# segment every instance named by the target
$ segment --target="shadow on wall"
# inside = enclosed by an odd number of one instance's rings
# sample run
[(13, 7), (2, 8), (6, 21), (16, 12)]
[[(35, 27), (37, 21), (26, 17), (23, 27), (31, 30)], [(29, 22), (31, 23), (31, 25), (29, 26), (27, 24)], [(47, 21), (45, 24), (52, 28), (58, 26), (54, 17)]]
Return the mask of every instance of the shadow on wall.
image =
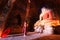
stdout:
[(54, 34), (60, 34), (60, 25), (55, 27), (54, 28)]

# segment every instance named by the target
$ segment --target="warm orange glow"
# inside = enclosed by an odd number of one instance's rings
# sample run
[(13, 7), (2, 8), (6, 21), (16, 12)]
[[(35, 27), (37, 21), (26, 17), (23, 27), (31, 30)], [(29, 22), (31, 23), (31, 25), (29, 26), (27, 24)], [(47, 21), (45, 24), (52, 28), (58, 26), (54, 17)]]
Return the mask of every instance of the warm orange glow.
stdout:
[(59, 25), (60, 25), (60, 20), (41, 20), (43, 21), (38, 20), (34, 25), (35, 26), (43, 25), (47, 24), (52, 26), (56, 26), (55, 27)]
[[(55, 27), (59, 25), (60, 25), (60, 24), (59, 20), (43, 20), (41, 23), (44, 25), (44, 24), (48, 24), (52, 26), (56, 26)], [(42, 23), (42, 22), (43, 22), (44, 23)]]
[(1, 37), (7, 37), (7, 36), (10, 32), (11, 31), (9, 27), (8, 29), (7, 29), (3, 32), (2, 33)]

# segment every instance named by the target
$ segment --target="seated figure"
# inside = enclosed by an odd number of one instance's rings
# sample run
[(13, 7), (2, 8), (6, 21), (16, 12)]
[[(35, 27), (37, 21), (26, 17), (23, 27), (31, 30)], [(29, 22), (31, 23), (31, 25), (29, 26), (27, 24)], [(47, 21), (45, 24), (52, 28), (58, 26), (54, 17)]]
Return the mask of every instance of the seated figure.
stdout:
[[(40, 31), (40, 32), (45, 33), (45, 34), (48, 33), (48, 34), (52, 34), (53, 33), (53, 27), (48, 22), (50, 22), (51, 20), (53, 20), (53, 15), (52, 15), (53, 14), (53, 11), (50, 9), (44, 7), (41, 10), (41, 14), (40, 13), (39, 20), (34, 24), (35, 27), (34, 27), (35, 31), (37, 31), (37, 32)], [(43, 27), (40, 26), (42, 25)], [(44, 27), (44, 28), (43, 28)], [(39, 29), (40, 28), (40, 29)]]

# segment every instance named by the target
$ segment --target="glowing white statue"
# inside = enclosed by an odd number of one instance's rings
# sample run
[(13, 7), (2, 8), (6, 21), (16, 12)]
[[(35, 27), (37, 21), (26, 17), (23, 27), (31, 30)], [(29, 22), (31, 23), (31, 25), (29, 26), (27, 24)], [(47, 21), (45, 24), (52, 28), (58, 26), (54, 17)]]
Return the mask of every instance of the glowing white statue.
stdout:
[[(34, 24), (35, 28), (34, 26), (35, 32), (39, 32), (42, 33), (40, 32), (47, 34), (53, 34), (53, 27), (49, 24), (46, 22), (54, 19), (53, 18), (52, 12), (53, 14), (52, 10), (44, 7), (41, 9), (41, 15), (40, 13), (39, 20)], [(43, 27), (42, 28), (42, 26), (43, 26)]]

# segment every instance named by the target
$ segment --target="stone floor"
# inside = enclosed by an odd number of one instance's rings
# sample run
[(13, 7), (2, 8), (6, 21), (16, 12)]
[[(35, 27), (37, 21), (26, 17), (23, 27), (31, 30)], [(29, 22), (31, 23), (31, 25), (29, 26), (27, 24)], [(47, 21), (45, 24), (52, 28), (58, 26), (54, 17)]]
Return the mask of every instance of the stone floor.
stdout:
[(32, 40), (60, 40), (60, 35), (59, 35), (53, 34), (55, 35), (51, 35), (38, 38)]
[(28, 35), (24, 36), (23, 34), (18, 34), (12, 35), (8, 35), (8, 37), (4, 38), (0, 38), (0, 40), (31, 40), (36, 39), (42, 37), (50, 35), (48, 34), (43, 34), (32, 32), (30, 32), (26, 34)]

